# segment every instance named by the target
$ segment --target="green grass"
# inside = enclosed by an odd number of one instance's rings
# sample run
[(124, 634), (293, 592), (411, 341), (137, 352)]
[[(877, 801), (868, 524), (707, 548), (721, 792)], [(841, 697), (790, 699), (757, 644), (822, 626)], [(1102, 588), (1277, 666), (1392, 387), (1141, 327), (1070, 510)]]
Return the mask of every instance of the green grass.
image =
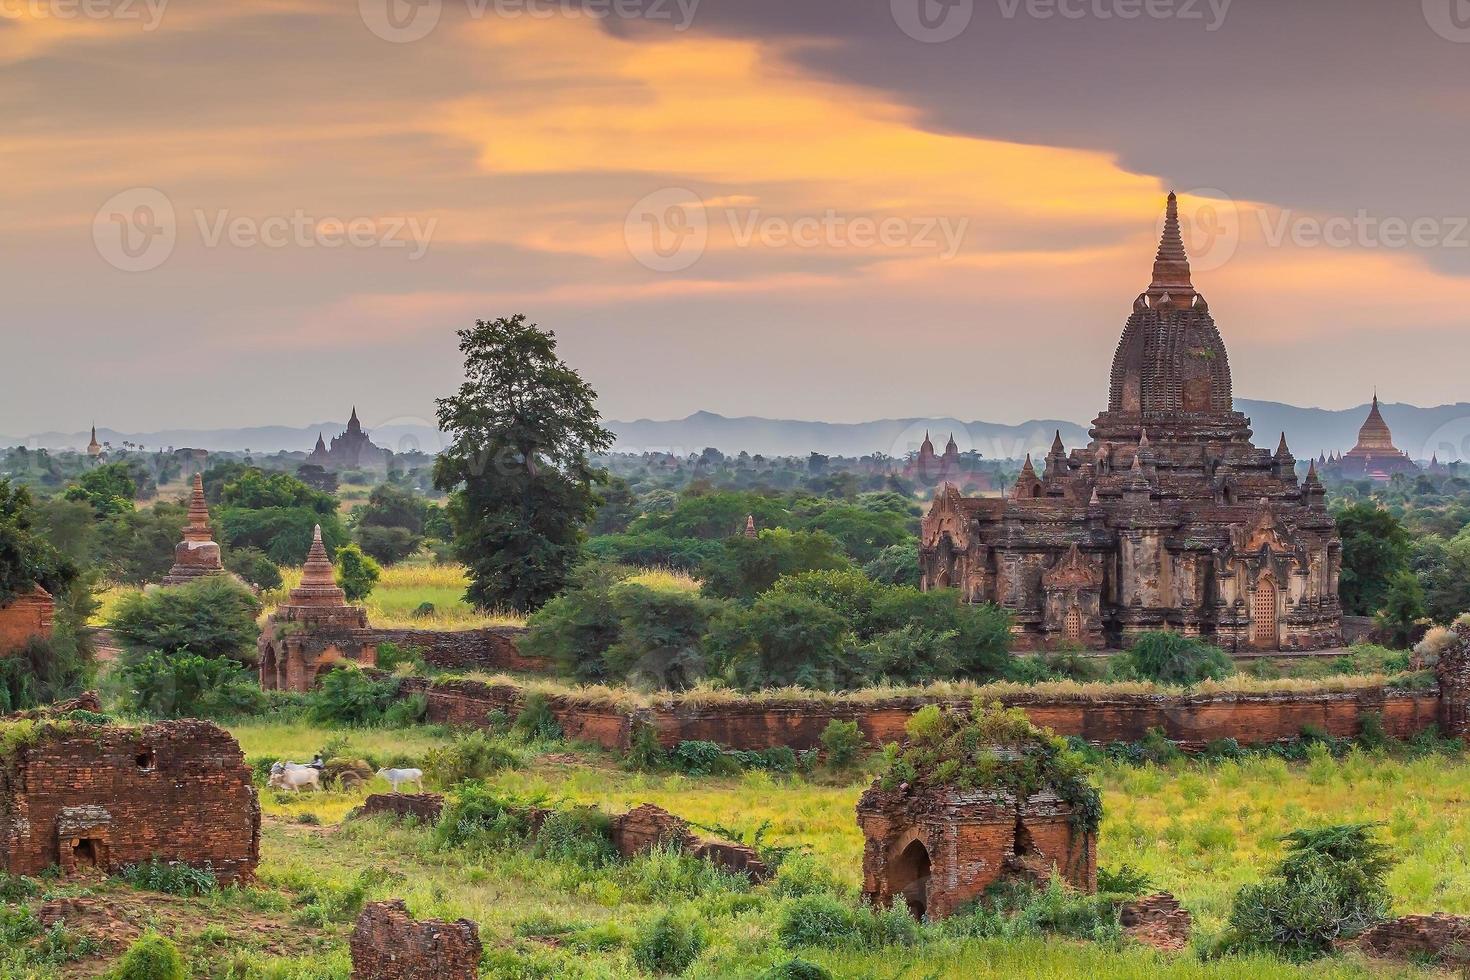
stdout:
[[(350, 889), (368, 874), (367, 897), (404, 897), (415, 914), (478, 921), (497, 976), (639, 977), (627, 947), (638, 926), (671, 909), (698, 917), (709, 933), (709, 946), (687, 977), (750, 977), (788, 956), (776, 937), (784, 901), (771, 885), (753, 889), (719, 882), (680, 886), (673, 868), (648, 859), (596, 871), (532, 857), (525, 850), (435, 850), (428, 830), (372, 821), (317, 828), (296, 823), (304, 812), (332, 825), (369, 791), (288, 797), (265, 792), (262, 879), (268, 889), (293, 893)], [(1106, 803), (1098, 856), (1103, 865), (1133, 864), (1180, 898), (1205, 934), (1221, 929), (1235, 889), (1258, 878), (1281, 854), (1278, 837), (1297, 827), (1364, 820), (1379, 822), (1402, 861), (1389, 878), (1397, 912), (1470, 913), (1470, 822), (1463, 819), (1463, 801), (1470, 797), (1470, 760), (1456, 755), (1405, 760), (1356, 751), (1339, 761), (1322, 754), (1298, 765), (1271, 759), (1161, 767), (1105, 766), (1099, 773)], [(490, 781), (499, 791), (600, 805), (613, 813), (650, 801), (697, 822), (750, 831), (769, 821), (768, 842), (804, 847), (818, 873), (851, 899), (859, 884), (862, 842), (853, 811), (865, 777), (834, 786), (753, 773), (738, 778), (708, 779), (625, 772), (603, 755), (541, 759), (525, 769), (502, 771)], [(1219, 977), (1223, 978), (1425, 976), (1422, 970), (1342, 957), (1297, 969), (1267, 958), (1203, 964), (1190, 954), (1167, 956), (1131, 947), (1117, 949), (1060, 941), (1004, 942), (953, 939), (930, 927), (913, 949), (804, 949), (800, 954), (844, 977)], [(309, 753), (334, 733), (304, 725), (253, 724), (233, 727), (250, 756)], [(347, 732), (358, 751), (421, 754), (447, 737), (434, 729)], [(555, 933), (558, 944), (535, 939)]]

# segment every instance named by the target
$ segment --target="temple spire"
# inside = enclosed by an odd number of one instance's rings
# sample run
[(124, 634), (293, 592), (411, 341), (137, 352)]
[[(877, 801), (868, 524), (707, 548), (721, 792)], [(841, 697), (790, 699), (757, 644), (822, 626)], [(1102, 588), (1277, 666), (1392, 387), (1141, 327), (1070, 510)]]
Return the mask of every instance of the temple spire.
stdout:
[(188, 512), (189, 521), (184, 532), (184, 541), (199, 542), (212, 542), (212, 531), (209, 521), (209, 516), (201, 473), (195, 473)]
[(1284, 456), (1289, 455), (1289, 451), (1284, 431), (1282, 430), (1276, 454), (1278, 456)]
[(1153, 269), (1153, 278), (1150, 289), (1168, 289), (1193, 291), (1189, 262), (1184, 247), (1178, 213), (1177, 195), (1171, 191), (1167, 200), (1165, 221)]
[(1051, 453), (1059, 456), (1064, 454), (1065, 450), (1060, 434), (1060, 430), (1058, 428), (1055, 434), (1053, 443), (1051, 447)]
[(753, 515), (748, 515), (744, 531), (744, 537), (751, 539), (758, 537), (757, 529), (754, 520)]

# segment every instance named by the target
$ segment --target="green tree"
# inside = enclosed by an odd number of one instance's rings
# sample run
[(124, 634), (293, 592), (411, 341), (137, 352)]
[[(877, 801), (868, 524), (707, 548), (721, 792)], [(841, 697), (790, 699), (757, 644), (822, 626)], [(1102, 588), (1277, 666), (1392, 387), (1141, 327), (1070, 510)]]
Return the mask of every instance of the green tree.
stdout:
[(373, 591), (381, 576), (381, 568), (375, 560), (364, 553), (361, 548), (353, 543), (338, 550), (336, 557), (338, 583), (346, 595), (348, 601), (359, 602), (367, 598)]
[(407, 528), (366, 525), (357, 527), (355, 534), (357, 545), (365, 553), (384, 565), (396, 564), (412, 556), (423, 542), (424, 538), (411, 532)]
[(825, 532), (797, 531), (776, 528), (762, 530), (756, 538), (732, 537), (723, 540), (721, 551), (705, 562), (700, 571), (706, 593), (711, 596), (749, 601), (768, 589), (782, 576), (817, 570), (847, 570), (853, 566), (838, 542)]
[(808, 530), (824, 531), (837, 539), (852, 558), (860, 563), (874, 560), (885, 548), (900, 545), (913, 539), (906, 514), (889, 510), (876, 510), (851, 504), (837, 503), (825, 507), (801, 522), (801, 527)]
[(454, 494), (451, 506), (458, 555), (468, 568), (471, 580), (467, 598), (478, 607), (535, 610), (559, 592), (581, 556), (585, 527), (596, 513), (596, 486), (607, 477), (589, 458), (611, 447), (613, 434), (602, 426), (592, 388), (556, 355), (556, 337), (517, 315), (492, 321), (477, 321), (475, 328), (458, 332), (467, 376), (456, 395), (437, 401), (438, 423), (453, 439), (435, 463), (435, 485)]
[(1387, 631), (1395, 645), (1402, 648), (1408, 646), (1413, 640), (1415, 623), (1426, 617), (1425, 592), (1418, 579), (1411, 571), (1403, 570), (1396, 573), (1390, 581), (1387, 595), (1382, 610), (1377, 617), (1378, 626)]
[(1388, 512), (1366, 502), (1343, 508), (1335, 514), (1343, 543), (1340, 594), (1345, 613), (1350, 615), (1371, 616), (1381, 609), (1387, 597), (1390, 581), (1396, 573), (1407, 568), (1411, 549), (1411, 540), (1399, 520)]
[(863, 568), (865, 574), (874, 580), (885, 584), (896, 585), (919, 586), (921, 579), (917, 540), (912, 539), (906, 542), (885, 547), (870, 561)]
[(1425, 605), (1428, 616), (1441, 623), (1449, 623), (1463, 612), (1470, 611), (1470, 532), (1461, 531), (1448, 541), (1433, 535), (1417, 541), (1413, 565), (1423, 585)]
[(609, 678), (605, 654), (621, 637), (620, 617), (612, 599), (612, 590), (622, 576), (618, 570), (599, 563), (590, 563), (575, 570), (569, 588), (536, 611), (528, 621), (529, 633), (520, 645), (528, 654), (549, 658), (563, 675), (585, 683), (601, 683)]
[(135, 500), (139, 498), (145, 488), (139, 485), (135, 465), (125, 462), (99, 465), (83, 473), (74, 485), (67, 489), (66, 499), (89, 503), (99, 516), (120, 514), (133, 509)]
[(772, 593), (758, 597), (750, 607), (731, 607), (715, 620), (707, 640), (707, 650), (713, 663), (737, 686), (745, 690), (794, 685), (833, 691), (846, 684), (854, 672), (845, 655), (852, 639), (842, 615), (805, 596)]
[(6, 604), (17, 595), (28, 592), (38, 585), (55, 594), (69, 587), (79, 574), (76, 566), (66, 559), (36, 533), (34, 505), (29, 491), (24, 486), (13, 486), (8, 479), (0, 478), (0, 604)]
[(223, 561), (224, 566), (248, 584), (262, 591), (269, 591), (281, 588), (284, 582), (279, 567), (262, 551), (256, 548), (245, 547), (232, 549), (224, 554)]
[(672, 690), (686, 689), (699, 681), (706, 672), (701, 642), (708, 630), (710, 619), (721, 604), (693, 592), (674, 589), (654, 589), (635, 583), (624, 582), (612, 591), (613, 604), (619, 618), (619, 639), (605, 654), (609, 676), (623, 683)]
[(1174, 686), (1191, 686), (1207, 679), (1221, 679), (1235, 672), (1233, 662), (1223, 651), (1196, 638), (1171, 631), (1150, 631), (1139, 636), (1129, 650), (1114, 659), (1109, 669), (1116, 679), (1148, 681)]
[(259, 631), (256, 619), (260, 611), (260, 601), (248, 590), (228, 576), (215, 575), (202, 578), (186, 585), (123, 595), (107, 623), (130, 653), (141, 654), (156, 651), (169, 655), (189, 653), (210, 658), (228, 658), (243, 662), (253, 662)]

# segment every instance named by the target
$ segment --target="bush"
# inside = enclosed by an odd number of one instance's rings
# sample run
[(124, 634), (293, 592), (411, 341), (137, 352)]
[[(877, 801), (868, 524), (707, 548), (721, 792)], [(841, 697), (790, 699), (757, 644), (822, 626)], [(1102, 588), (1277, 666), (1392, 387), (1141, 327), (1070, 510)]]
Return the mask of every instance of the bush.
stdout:
[(538, 857), (565, 860), (585, 868), (594, 869), (612, 863), (618, 855), (610, 837), (611, 819), (595, 807), (583, 806), (555, 812), (546, 819), (537, 833), (534, 854)]
[(1220, 680), (1234, 673), (1233, 660), (1223, 651), (1196, 638), (1170, 631), (1152, 631), (1140, 635), (1131, 648), (1112, 662), (1111, 673), (1116, 679), (1145, 681), (1174, 686), (1191, 686), (1206, 680)]
[(721, 549), (701, 566), (700, 573), (706, 595), (749, 602), (770, 588), (783, 576), (809, 571), (850, 569), (852, 564), (837, 540), (824, 532), (791, 531), (779, 528), (761, 530), (757, 538), (731, 537), (721, 541)]
[(550, 741), (560, 740), (564, 733), (551, 707), (547, 695), (537, 692), (532, 692), (526, 695), (522, 709), (515, 720), (513, 727), (514, 732), (525, 739), (540, 739)]
[(392, 642), (385, 642), (378, 645), (377, 652), (377, 667), (382, 670), (392, 672), (405, 665), (412, 668), (417, 672), (423, 671), (425, 666), (421, 648), (414, 646), (401, 646)]
[(310, 714), (317, 723), (366, 726), (381, 723), (390, 707), (394, 706), (400, 682), (392, 678), (376, 680), (357, 667), (345, 666), (332, 670), (322, 677), (317, 688), (310, 696)]
[(828, 724), (819, 738), (826, 752), (827, 765), (836, 770), (844, 770), (855, 764), (866, 747), (866, 742), (856, 721), (845, 721), (833, 719)]
[(1098, 868), (1097, 889), (1100, 894), (1125, 896), (1132, 898), (1145, 894), (1153, 885), (1151, 878), (1144, 872), (1125, 863), (1114, 870), (1103, 866)]
[(150, 653), (137, 660), (134, 654), (125, 659), (118, 673), (126, 686), (122, 699), (126, 708), (157, 718), (195, 717), (220, 719), (252, 714), (262, 709), (266, 699), (253, 676), (233, 660), (208, 658), (187, 653), (172, 656), (161, 653)]
[(355, 543), (338, 549), (336, 556), (338, 586), (342, 588), (349, 602), (359, 602), (367, 598), (373, 591), (381, 576), (381, 567), (376, 560), (370, 557)]
[(832, 980), (833, 975), (821, 966), (799, 958), (793, 958), (770, 968), (760, 976), (760, 980)]
[(528, 623), (529, 632), (519, 645), (526, 654), (549, 658), (561, 673), (581, 682), (594, 683), (609, 679), (605, 653), (621, 638), (620, 620), (611, 595), (612, 588), (624, 573), (610, 566), (589, 563), (574, 571), (571, 586), (531, 616)]
[(434, 833), (435, 844), (441, 848), (454, 848), (476, 845), (499, 848), (522, 842), (529, 834), (531, 829), (522, 807), (497, 795), (479, 783), (468, 782), (461, 785), (454, 799), (444, 808)]
[(863, 567), (864, 574), (875, 581), (887, 585), (918, 587), (921, 579), (918, 545), (916, 541), (908, 543), (891, 545), (885, 548)]
[(1284, 838), (1288, 853), (1263, 882), (1242, 888), (1235, 897), (1229, 919), (1229, 931), (1224, 945), (1227, 949), (1243, 951), (1273, 951), (1298, 962), (1331, 953), (1337, 939), (1354, 937), (1389, 916), (1390, 904), (1385, 878), (1394, 863), (1388, 848), (1373, 838), (1369, 823), (1297, 831)]
[(704, 658), (700, 643), (719, 604), (694, 592), (652, 588), (624, 581), (610, 592), (614, 610), (618, 620), (618, 639), (604, 654), (607, 676), (625, 684), (671, 690), (688, 689), (704, 676)]
[(706, 942), (702, 928), (696, 923), (673, 913), (667, 913), (640, 928), (631, 946), (634, 963), (642, 970), (657, 975), (680, 975), (700, 956)]
[(518, 769), (522, 763), (520, 757), (494, 736), (478, 729), (456, 737), (451, 744), (431, 749), (423, 766), (429, 779), (442, 789), (449, 789), (467, 780), (483, 779), (505, 769)]
[(671, 754), (671, 762), (678, 771), (691, 776), (706, 776), (718, 774), (729, 774), (740, 767), (733, 759), (727, 757), (719, 744), (707, 741), (685, 741), (679, 742)]
[(253, 662), (259, 631), (256, 620), (260, 612), (260, 602), (250, 591), (228, 576), (213, 575), (186, 585), (127, 594), (121, 598), (107, 624), (124, 647), (134, 652), (157, 651), (167, 654), (189, 653), (208, 658), (231, 658), (245, 663)]
[(794, 899), (784, 909), (778, 931), (781, 942), (788, 948), (815, 946), (834, 948), (855, 938), (858, 933), (855, 912), (851, 907), (828, 894), (811, 894)]
[(247, 546), (229, 550), (223, 557), (223, 566), (254, 588), (264, 591), (280, 589), (283, 585), (283, 579), (279, 568), (263, 550)]
[(212, 870), (196, 868), (187, 864), (176, 862), (164, 862), (155, 857), (145, 863), (126, 866), (117, 875), (134, 888), (188, 897), (193, 897), (213, 892), (218, 889), (218, 882)]
[(174, 943), (160, 934), (151, 931), (144, 934), (130, 946), (110, 975), (113, 980), (187, 980), (188, 976), (182, 956)]
[(829, 690), (841, 687), (852, 674), (851, 664), (843, 657), (849, 641), (847, 626), (841, 615), (805, 596), (776, 594), (763, 595), (748, 608), (731, 608), (716, 620), (707, 643), (712, 657), (740, 688), (747, 690), (794, 685)]

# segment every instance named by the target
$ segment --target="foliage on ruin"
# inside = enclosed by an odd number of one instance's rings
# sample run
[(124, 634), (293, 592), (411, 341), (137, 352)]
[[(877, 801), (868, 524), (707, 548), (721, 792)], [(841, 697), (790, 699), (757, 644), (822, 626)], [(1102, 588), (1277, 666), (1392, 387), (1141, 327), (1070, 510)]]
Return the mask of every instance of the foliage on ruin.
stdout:
[(256, 620), (261, 610), (260, 601), (247, 589), (229, 576), (217, 575), (204, 577), (185, 585), (122, 595), (106, 623), (130, 653), (141, 655), (153, 650), (167, 655), (192, 654), (209, 658), (227, 658), (246, 663), (253, 662), (259, 630)]
[(1090, 768), (1080, 754), (1072, 750), (1066, 741), (1036, 727), (1022, 710), (976, 700), (969, 712), (945, 711), (932, 704), (917, 711), (906, 724), (907, 740), (903, 746), (892, 743), (885, 747), (885, 770), (879, 779), (883, 789), (893, 791), (906, 784), (918, 791), (950, 787), (964, 791), (992, 791), (1010, 794), (1022, 801), (1048, 788), (1072, 807), (1072, 822), (1090, 833), (1098, 828), (1102, 815), (1101, 796), (1091, 781)]

